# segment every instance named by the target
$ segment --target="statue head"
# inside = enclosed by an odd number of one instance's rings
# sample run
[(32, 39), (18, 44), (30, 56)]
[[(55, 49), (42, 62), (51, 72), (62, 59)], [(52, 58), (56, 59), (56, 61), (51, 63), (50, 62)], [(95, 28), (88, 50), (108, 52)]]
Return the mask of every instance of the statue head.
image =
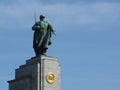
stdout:
[(39, 16), (40, 20), (44, 20), (45, 18), (45, 16), (41, 15), (40, 14), (40, 18)]

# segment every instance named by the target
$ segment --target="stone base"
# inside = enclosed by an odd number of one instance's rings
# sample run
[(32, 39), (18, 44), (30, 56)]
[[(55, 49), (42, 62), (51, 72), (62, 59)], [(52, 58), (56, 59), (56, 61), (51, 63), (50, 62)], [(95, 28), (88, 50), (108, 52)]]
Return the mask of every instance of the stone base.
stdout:
[(35, 57), (30, 59), (26, 61), (26, 64), (22, 65), (17, 69), (16, 68), (15, 75), (15, 79), (10, 81), (8, 81), (9, 85), (9, 90), (60, 90), (60, 68), (57, 58), (45, 56), (40, 56), (42, 57)]

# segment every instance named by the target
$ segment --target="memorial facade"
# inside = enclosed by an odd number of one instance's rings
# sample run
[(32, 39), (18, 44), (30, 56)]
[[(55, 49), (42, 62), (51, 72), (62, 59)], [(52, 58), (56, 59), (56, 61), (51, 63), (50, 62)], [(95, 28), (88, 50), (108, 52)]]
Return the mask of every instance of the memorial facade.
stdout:
[(48, 56), (41, 55), (41, 57), (35, 57), (30, 59), (26, 61), (26, 64), (22, 65), (17, 69), (15, 71), (15, 79), (8, 81), (9, 83), (9, 90), (60, 90), (60, 66), (57, 58)]

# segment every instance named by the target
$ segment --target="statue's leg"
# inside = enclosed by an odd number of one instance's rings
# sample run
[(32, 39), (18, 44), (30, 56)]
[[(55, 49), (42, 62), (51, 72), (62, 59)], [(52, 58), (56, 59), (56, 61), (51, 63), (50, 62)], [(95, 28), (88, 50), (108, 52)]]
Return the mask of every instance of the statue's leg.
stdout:
[(36, 50), (36, 56), (38, 56), (42, 55), (42, 47), (43, 37), (43, 33), (38, 33), (37, 39)]
[(48, 48), (44, 48), (43, 51), (44, 56), (45, 54), (46, 53)]
[(44, 53), (46, 53), (48, 48), (45, 48), (44, 44), (43, 42), (39, 50), (39, 54), (44, 55), (46, 54)]
[(39, 47), (37, 47), (36, 54), (36, 56), (40, 56), (42, 52), (41, 48)]

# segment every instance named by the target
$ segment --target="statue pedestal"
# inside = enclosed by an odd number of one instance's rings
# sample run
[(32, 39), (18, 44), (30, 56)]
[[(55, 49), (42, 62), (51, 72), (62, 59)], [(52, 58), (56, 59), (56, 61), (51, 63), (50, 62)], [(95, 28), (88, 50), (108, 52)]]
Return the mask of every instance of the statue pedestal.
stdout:
[(38, 57), (32, 58), (26, 61), (26, 64), (22, 65), (17, 69), (16, 68), (15, 75), (15, 79), (13, 80), (8, 81), (9, 85), (9, 90), (60, 90), (60, 68), (57, 58), (46, 56), (40, 56), (42, 57)]

